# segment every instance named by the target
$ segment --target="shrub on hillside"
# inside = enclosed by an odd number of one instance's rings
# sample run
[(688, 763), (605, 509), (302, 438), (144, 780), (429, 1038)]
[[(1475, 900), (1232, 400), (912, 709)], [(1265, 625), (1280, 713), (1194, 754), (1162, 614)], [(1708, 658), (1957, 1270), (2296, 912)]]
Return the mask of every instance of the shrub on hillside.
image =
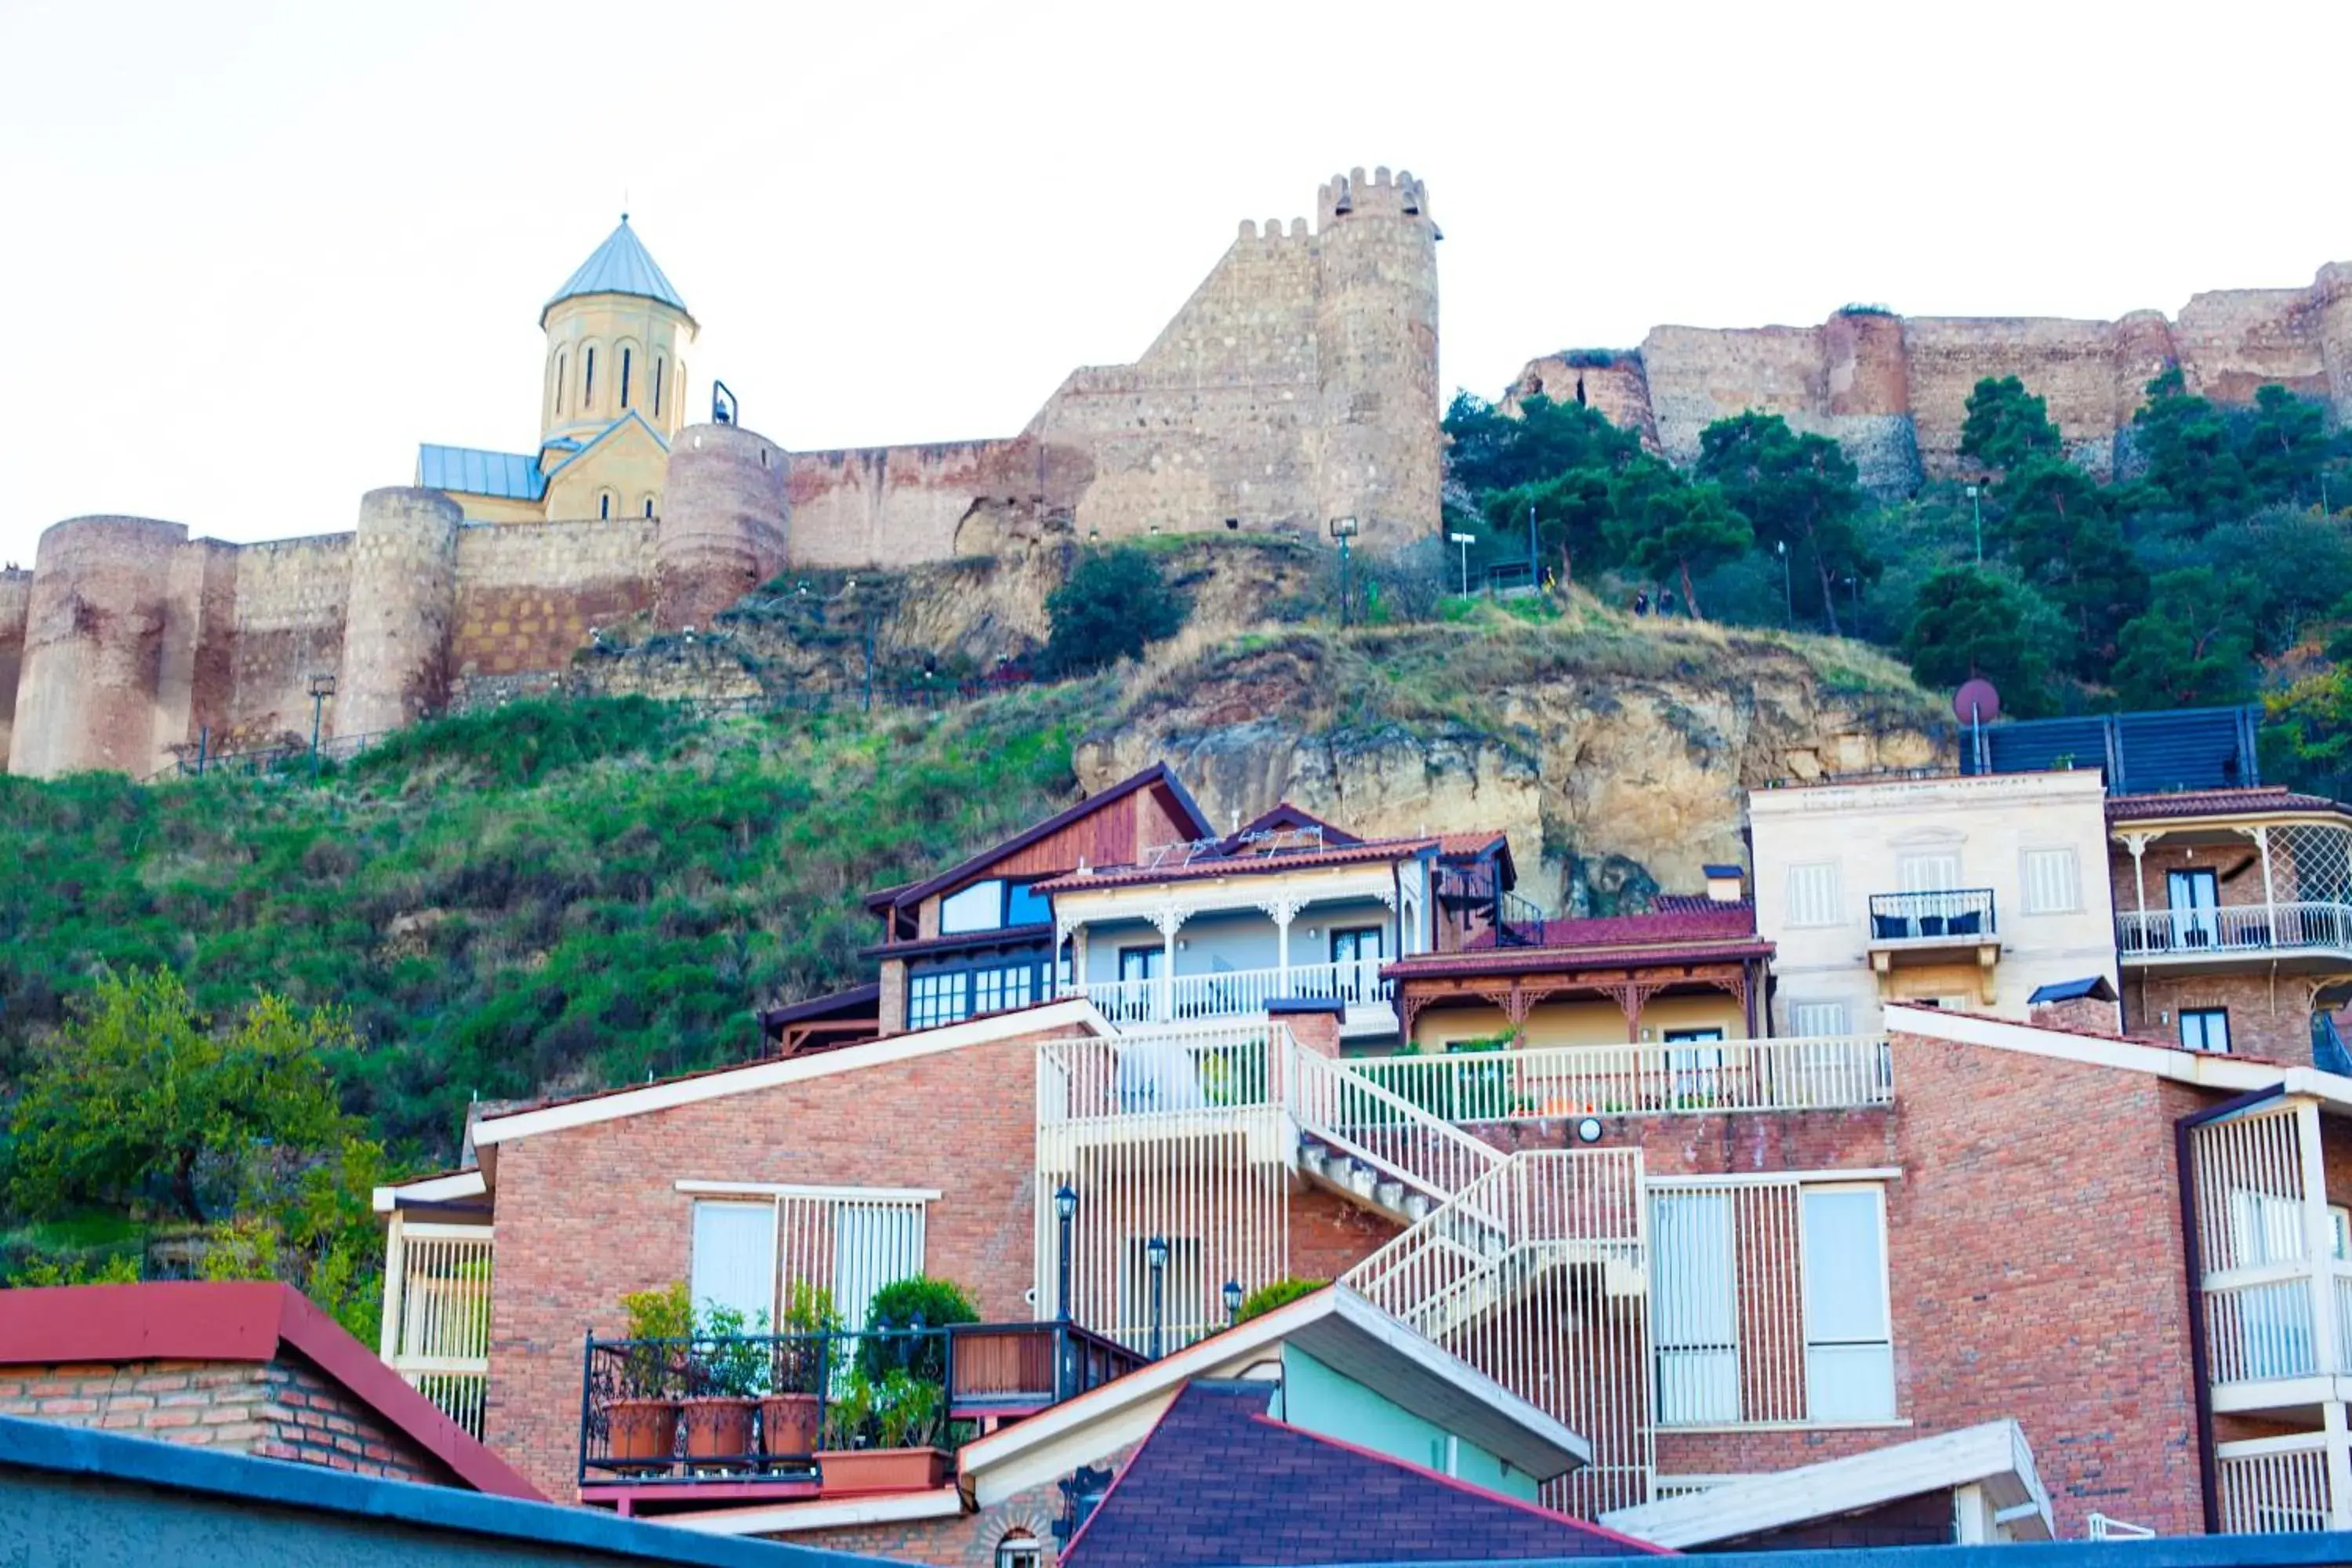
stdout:
[(1087, 552), (1046, 602), (1052, 630), (1041, 661), (1048, 672), (1059, 675), (1086, 674), (1123, 658), (1139, 657), (1147, 644), (1173, 635), (1184, 623), (1192, 607), (1184, 596), (1168, 583), (1157, 561), (1140, 548), (1122, 545)]

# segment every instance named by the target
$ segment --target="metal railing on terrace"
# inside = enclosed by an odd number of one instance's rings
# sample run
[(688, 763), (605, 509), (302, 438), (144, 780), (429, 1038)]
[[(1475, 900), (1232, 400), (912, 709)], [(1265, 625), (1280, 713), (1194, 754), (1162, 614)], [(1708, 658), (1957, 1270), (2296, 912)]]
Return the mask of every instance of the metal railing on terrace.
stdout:
[(2259, 953), (2306, 950), (2352, 952), (2352, 902), (2303, 901), (2124, 912), (2116, 916), (2116, 946), (2124, 960), (2224, 952)]
[(1528, 1121), (1585, 1115), (1656, 1115), (1839, 1109), (1892, 1105), (1895, 1091), (1887, 1042), (1884, 1036), (1855, 1035), (1693, 1043), (1611, 1045), (1402, 1055), (1348, 1061), (1346, 1069), (1442, 1120), (1453, 1122)]
[(826, 1457), (872, 1448), (955, 1448), (986, 1418), (1027, 1415), (1082, 1394), (1146, 1364), (1144, 1356), (1072, 1322), (1041, 1321), (882, 1331), (586, 1341), (581, 1413), (579, 1481), (583, 1489), (618, 1485), (740, 1483), (749, 1480), (823, 1482)]
[(380, 1342), (381, 1358), (460, 1426), (478, 1438), (482, 1434), (488, 1380), (493, 1247), (491, 1227), (404, 1222), (394, 1226), (388, 1240)]
[(1337, 999), (1352, 1005), (1391, 1006), (1394, 988), (1378, 973), (1384, 961), (1378, 958), (1276, 967), (1066, 984), (1064, 994), (1084, 994), (1113, 1024), (1181, 1024), (1221, 1018), (1264, 1016), (1271, 1001), (1286, 998)]
[(1991, 937), (1997, 931), (1994, 893), (1989, 888), (1874, 894), (1868, 900), (1873, 943)]

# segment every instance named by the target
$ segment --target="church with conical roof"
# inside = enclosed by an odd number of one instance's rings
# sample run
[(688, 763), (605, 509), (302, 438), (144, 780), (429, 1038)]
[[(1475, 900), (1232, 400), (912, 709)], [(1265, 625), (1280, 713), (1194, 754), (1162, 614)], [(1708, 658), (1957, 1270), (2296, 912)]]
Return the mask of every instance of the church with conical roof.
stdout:
[(539, 443), (534, 453), (508, 452), (428, 443), (419, 448), (415, 483), (450, 495), (470, 522), (511, 522), (658, 517), (671, 443), (686, 422), (688, 360), (698, 326), (681, 296), (624, 215), (619, 224), (549, 299), (540, 316), (545, 342)]

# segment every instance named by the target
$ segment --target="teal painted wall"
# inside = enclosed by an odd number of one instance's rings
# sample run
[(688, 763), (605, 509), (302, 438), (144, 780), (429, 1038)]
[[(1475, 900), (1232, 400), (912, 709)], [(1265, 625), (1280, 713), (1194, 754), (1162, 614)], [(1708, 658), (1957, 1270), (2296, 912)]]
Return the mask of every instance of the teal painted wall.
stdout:
[[(1294, 1346), (1284, 1347), (1285, 1384), (1270, 1403), (1269, 1413), (1296, 1426), (1447, 1474), (1446, 1432), (1443, 1427), (1409, 1412), (1371, 1389), (1342, 1374)], [(1465, 1481), (1525, 1501), (1536, 1501), (1538, 1486), (1531, 1476), (1507, 1468), (1499, 1458), (1469, 1441), (1456, 1437), (1452, 1474)]]

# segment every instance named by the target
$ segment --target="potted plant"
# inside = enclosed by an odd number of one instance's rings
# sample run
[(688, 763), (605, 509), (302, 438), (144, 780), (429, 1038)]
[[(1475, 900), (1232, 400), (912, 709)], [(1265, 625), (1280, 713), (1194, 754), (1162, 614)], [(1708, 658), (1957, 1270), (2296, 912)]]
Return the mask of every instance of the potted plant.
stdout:
[(823, 1490), (828, 1496), (930, 1489), (946, 1484), (950, 1457), (938, 1444), (943, 1435), (945, 1394), (940, 1384), (894, 1367), (877, 1384), (860, 1367), (854, 1367), (844, 1380), (826, 1423), (827, 1447), (818, 1455)]
[(682, 1279), (666, 1287), (623, 1295), (620, 1301), (627, 1318), (627, 1342), (620, 1355), (616, 1394), (604, 1405), (608, 1457), (614, 1459), (645, 1461), (647, 1468), (666, 1467), (675, 1455), (681, 1409), (679, 1378), (683, 1354), (692, 1331), (692, 1312), (686, 1285)]
[(707, 1307), (697, 1324), (697, 1350), (690, 1373), (688, 1396), (682, 1402), (687, 1456), (691, 1461), (740, 1460), (753, 1453), (752, 1422), (767, 1387), (769, 1348), (750, 1336), (766, 1334), (769, 1321), (763, 1310), (748, 1321), (740, 1309), (713, 1304)]
[(832, 1346), (843, 1325), (828, 1290), (804, 1282), (794, 1282), (781, 1326), (782, 1335), (774, 1344), (767, 1392), (761, 1401), (761, 1450), (768, 1458), (795, 1458), (814, 1453), (820, 1446), (824, 1393)]

